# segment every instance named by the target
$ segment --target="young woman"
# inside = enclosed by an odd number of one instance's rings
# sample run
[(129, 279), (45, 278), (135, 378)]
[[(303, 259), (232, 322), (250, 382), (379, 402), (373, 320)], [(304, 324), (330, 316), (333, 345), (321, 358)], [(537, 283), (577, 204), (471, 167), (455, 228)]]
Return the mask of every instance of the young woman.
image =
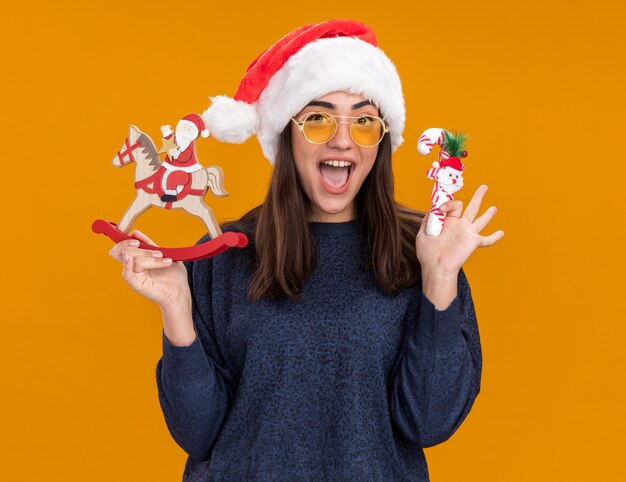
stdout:
[[(251, 242), (245, 249), (228, 251), (212, 259), (183, 264), (160, 258), (160, 253), (139, 249), (135, 241), (121, 242), (110, 253), (124, 264), (123, 276), (133, 289), (160, 305), (163, 317), (163, 356), (156, 367), (159, 398), (170, 434), (189, 455), (183, 481), (403, 480), (428, 481), (428, 469), (422, 448), (448, 440), (466, 417), (480, 389), (482, 361), (478, 329), (470, 289), (461, 267), (477, 246), (490, 246), (502, 237), (502, 230), (486, 237), (479, 234), (495, 214), (494, 206), (477, 218), (486, 186), (478, 188), (464, 212), (461, 201), (447, 202), (445, 227), (439, 237), (426, 236), (422, 214), (396, 204), (393, 197), (392, 152), (402, 141), (404, 106), (397, 70), (379, 48), (369, 27), (342, 19), (298, 28), (252, 62), (233, 99), (218, 96), (203, 117), (215, 137), (237, 143), (256, 133), (265, 154), (275, 167), (265, 202), (222, 230), (246, 231)], [(135, 237), (152, 242), (136, 230)]]

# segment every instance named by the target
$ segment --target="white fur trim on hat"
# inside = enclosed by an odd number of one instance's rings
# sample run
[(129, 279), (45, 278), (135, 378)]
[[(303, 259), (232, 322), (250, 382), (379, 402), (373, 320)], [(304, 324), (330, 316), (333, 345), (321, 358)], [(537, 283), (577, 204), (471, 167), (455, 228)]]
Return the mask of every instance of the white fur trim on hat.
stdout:
[(222, 141), (233, 143), (242, 143), (257, 132), (258, 124), (259, 119), (254, 105), (244, 102), (235, 100), (226, 96), (210, 97), (212, 104), (202, 115), (205, 124), (215, 138)]
[(381, 49), (361, 40), (351, 37), (321, 38), (307, 45), (290, 57), (282, 68), (271, 78), (256, 104), (259, 117), (257, 135), (265, 157), (273, 164), (278, 148), (279, 136), (292, 116), (296, 115), (310, 101), (335, 91), (342, 91), (362, 95), (376, 105), (390, 128), (391, 142), (394, 151), (403, 141), (402, 134), (405, 122), (405, 109), (401, 83), (395, 66)]
[(212, 104), (202, 115), (207, 128), (216, 139), (232, 143), (241, 143), (256, 133), (265, 157), (273, 164), (277, 153), (279, 137), (290, 119), (312, 100), (336, 91), (362, 95), (376, 105), (390, 128), (391, 144), (394, 151), (403, 141), (402, 134), (405, 122), (405, 109), (401, 83), (395, 66), (380, 48), (354, 37), (332, 37), (315, 40), (294, 53), (271, 78), (255, 103), (251, 104), (224, 96), (211, 97)]

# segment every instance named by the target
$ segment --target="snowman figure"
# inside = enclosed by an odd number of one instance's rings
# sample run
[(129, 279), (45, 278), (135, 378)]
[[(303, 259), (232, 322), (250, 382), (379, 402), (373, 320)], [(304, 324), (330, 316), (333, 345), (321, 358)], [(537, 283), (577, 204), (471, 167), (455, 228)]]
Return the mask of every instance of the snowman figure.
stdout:
[(420, 137), (418, 144), (418, 152), (423, 155), (429, 154), (434, 145), (439, 145), (441, 149), (438, 155), (438, 161), (433, 162), (432, 166), (427, 172), (427, 177), (435, 181), (431, 197), (432, 204), (426, 227), (426, 235), (437, 236), (441, 233), (445, 218), (445, 213), (441, 212), (439, 208), (443, 203), (454, 199), (454, 194), (463, 187), (463, 172), (465, 167), (460, 158), (467, 157), (467, 151), (463, 150), (466, 138), (462, 133), (454, 135), (442, 129), (432, 128), (425, 131)]

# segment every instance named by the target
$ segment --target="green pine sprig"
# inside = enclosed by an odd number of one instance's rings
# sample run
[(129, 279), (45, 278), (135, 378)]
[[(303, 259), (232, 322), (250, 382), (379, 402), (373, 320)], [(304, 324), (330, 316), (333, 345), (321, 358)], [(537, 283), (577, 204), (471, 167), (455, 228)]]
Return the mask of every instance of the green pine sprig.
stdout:
[(455, 133), (453, 134), (449, 132), (444, 130), (444, 144), (441, 148), (446, 152), (452, 157), (461, 158), (462, 154), (465, 150), (465, 143), (469, 137), (462, 132)]

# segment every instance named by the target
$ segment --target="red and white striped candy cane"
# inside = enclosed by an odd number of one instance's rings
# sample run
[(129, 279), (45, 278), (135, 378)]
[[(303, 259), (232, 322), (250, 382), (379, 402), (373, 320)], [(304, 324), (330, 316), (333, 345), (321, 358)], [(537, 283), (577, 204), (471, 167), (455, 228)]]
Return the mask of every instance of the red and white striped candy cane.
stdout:
[[(442, 229), (446, 214), (440, 211), (439, 206), (449, 200), (455, 198), (440, 188), (437, 176), (440, 168), (438, 163), (450, 158), (449, 154), (441, 149), (438, 155), (438, 162), (434, 162), (432, 167), (427, 172), (427, 178), (435, 181), (431, 195), (431, 203), (430, 214), (426, 228), (426, 233), (433, 236), (438, 236)], [(423, 132), (418, 141), (417, 146), (418, 152), (423, 155), (428, 155), (435, 145), (443, 146), (445, 138), (444, 135), (445, 130), (440, 128), (429, 128)]]
[[(438, 128), (430, 128), (423, 132), (418, 141), (417, 147), (420, 154), (425, 155), (429, 154), (434, 146), (435, 145), (443, 146), (445, 138), (444, 135), (445, 130)], [(442, 150), (438, 154), (438, 161), (441, 162), (448, 159), (450, 157), (448, 153)]]
[(438, 128), (429, 128), (423, 132), (419, 139), (417, 144), (417, 148), (419, 153), (425, 156), (429, 154), (434, 146), (434, 145), (438, 145), (441, 147), (444, 143), (444, 129)]

